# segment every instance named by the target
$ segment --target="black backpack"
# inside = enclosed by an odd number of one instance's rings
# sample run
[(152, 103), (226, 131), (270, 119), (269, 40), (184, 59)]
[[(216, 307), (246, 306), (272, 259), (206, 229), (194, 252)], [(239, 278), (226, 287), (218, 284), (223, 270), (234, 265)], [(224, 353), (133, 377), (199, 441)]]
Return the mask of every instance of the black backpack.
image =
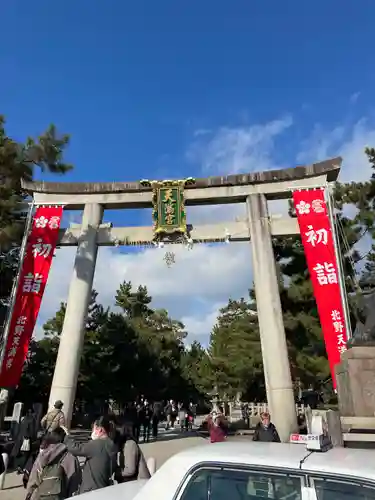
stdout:
[(65, 471), (62, 466), (62, 462), (67, 454), (65, 452), (62, 456), (58, 457), (52, 462), (45, 466), (42, 470), (38, 471), (38, 483), (34, 493), (33, 499), (38, 500), (63, 500), (67, 498), (67, 480)]

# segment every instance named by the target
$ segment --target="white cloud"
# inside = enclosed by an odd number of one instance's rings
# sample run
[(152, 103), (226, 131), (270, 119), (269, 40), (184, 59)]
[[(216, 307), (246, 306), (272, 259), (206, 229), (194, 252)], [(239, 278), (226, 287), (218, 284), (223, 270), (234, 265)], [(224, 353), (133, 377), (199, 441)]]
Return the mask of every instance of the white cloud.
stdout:
[(302, 162), (314, 162), (323, 160), (330, 157), (341, 156), (343, 159), (343, 165), (339, 180), (344, 182), (349, 181), (365, 181), (369, 179), (371, 170), (364, 151), (366, 146), (375, 145), (375, 125), (372, 125), (367, 119), (363, 118), (352, 125), (340, 125), (330, 130), (323, 127), (324, 126), (317, 125), (312, 133), (302, 144), (299, 152), (297, 156), (297, 161)]
[[(104, 247), (99, 250), (94, 283), (94, 287), (99, 293), (99, 301), (105, 305), (113, 306), (115, 292), (119, 284), (124, 280), (131, 281), (135, 287), (145, 284), (154, 300), (155, 307), (166, 308), (174, 318), (183, 318), (193, 336), (209, 334), (218, 309), (214, 304), (224, 304), (230, 296), (236, 297), (244, 295), (251, 286), (251, 253), (249, 244), (243, 243), (224, 244), (197, 245), (190, 251), (178, 245), (162, 249), (148, 249), (138, 252), (125, 253)], [(75, 248), (61, 248), (54, 259), (38, 322), (39, 326), (55, 313), (60, 302), (66, 300), (73, 268)], [(164, 260), (166, 251), (173, 251), (175, 255), (175, 263), (169, 269)]]
[(224, 307), (227, 302), (227, 297), (226, 300), (220, 303), (214, 303), (208, 302), (206, 306), (202, 313), (197, 313), (193, 315), (189, 316), (182, 316), (181, 321), (186, 325), (186, 329), (189, 333), (188, 342), (191, 343), (195, 339), (201, 342), (205, 346), (207, 346), (207, 332), (211, 331), (213, 326), (216, 322), (219, 310)]
[[(265, 170), (282, 168), (282, 165), (278, 165), (274, 158), (275, 140), (293, 125), (293, 118), (289, 115), (263, 124), (259, 124), (246, 127), (222, 127), (214, 134), (208, 130), (204, 135), (199, 131), (194, 134), (195, 139), (187, 152), (187, 159), (191, 162), (197, 164), (204, 175), (225, 175), (246, 172), (259, 172)], [(189, 214), (192, 223), (198, 222), (205, 223), (232, 220), (238, 218), (242, 219), (246, 216), (245, 207), (238, 204), (225, 206), (215, 205), (204, 207), (189, 207)]]
[[(231, 297), (236, 298), (246, 295), (252, 284), (250, 244), (233, 243), (229, 245), (196, 245), (191, 252), (175, 246), (167, 249), (176, 251), (176, 263), (169, 270), (163, 260), (165, 250), (150, 249), (140, 252), (123, 253), (109, 248), (100, 248), (94, 285), (98, 292), (100, 301), (106, 305), (113, 305), (115, 291), (121, 281), (130, 280), (134, 285), (145, 284), (154, 299), (155, 307), (167, 308), (172, 316), (183, 320), (191, 334), (189, 341), (197, 338), (207, 343), (208, 335), (216, 319), (218, 309)], [(281, 167), (275, 159), (275, 143), (281, 134), (288, 133), (289, 141), (293, 121), (289, 116), (261, 125), (239, 128), (221, 128), (215, 133), (211, 131), (195, 134), (194, 141), (188, 152), (188, 158), (197, 164), (205, 175), (258, 171)], [(345, 162), (340, 180), (366, 180), (370, 172), (363, 150), (366, 145), (375, 145), (375, 129), (364, 118), (352, 126), (340, 125), (329, 130), (321, 126), (316, 126), (309, 137), (303, 142), (296, 145), (296, 161), (305, 163), (322, 160), (337, 155), (343, 156)], [(74, 248), (65, 248), (58, 251), (54, 261), (39, 319), (39, 325), (54, 314), (60, 301), (66, 301), (75, 252)], [(235, 209), (231, 206), (215, 207), (188, 207), (188, 220), (193, 223), (232, 220), (245, 217), (245, 210), (243, 205)]]
[(371, 173), (371, 169), (367, 157), (364, 153), (364, 148), (368, 146), (375, 146), (375, 126), (371, 128), (366, 120), (364, 119), (356, 123), (350, 135), (350, 139), (342, 144), (339, 153), (344, 158), (343, 179), (341, 180), (348, 181), (352, 180), (361, 181), (365, 181), (369, 179)]
[[(266, 170), (276, 167), (272, 159), (272, 154), (275, 138), (291, 126), (293, 121), (290, 115), (286, 117), (269, 122), (265, 124), (246, 127), (237, 127), (233, 128), (225, 127), (220, 128), (217, 133), (210, 137), (208, 141), (198, 139), (192, 144), (187, 153), (187, 158), (191, 161), (200, 164), (203, 172), (208, 175), (213, 174), (215, 175)], [(203, 134), (198, 134), (198, 137)]]

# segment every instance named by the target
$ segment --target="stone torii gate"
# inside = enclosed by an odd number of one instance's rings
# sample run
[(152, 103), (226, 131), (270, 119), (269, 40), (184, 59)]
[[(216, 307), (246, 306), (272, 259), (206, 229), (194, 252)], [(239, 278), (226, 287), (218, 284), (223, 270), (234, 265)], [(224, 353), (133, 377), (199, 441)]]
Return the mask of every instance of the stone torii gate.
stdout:
[[(238, 222), (223, 222), (213, 225), (189, 226), (190, 237), (196, 242), (207, 242), (222, 241), (226, 229), (231, 236), (230, 241), (252, 241), (253, 268), (267, 397), (273, 420), (283, 441), (288, 441), (290, 433), (296, 430), (296, 414), (293, 390), (271, 236), (286, 236), (300, 234), (296, 218), (274, 218), (269, 216), (267, 200), (289, 199), (293, 190), (322, 187), (337, 179), (341, 165), (341, 157), (310, 165), (272, 171), (196, 179), (193, 185), (186, 185), (184, 192), (186, 206), (242, 203), (246, 204), (247, 220)], [(68, 422), (71, 420), (84, 337), (84, 329), (94, 276), (98, 246), (150, 244), (154, 236), (152, 227), (132, 227), (118, 228), (102, 223), (104, 209), (152, 208), (152, 188), (141, 182), (86, 183), (24, 182), (22, 188), (33, 196), (36, 205), (53, 205), (62, 204), (68, 210), (83, 210), (82, 224), (61, 230), (59, 246), (78, 246), (69, 292), (65, 317), (50, 395), (50, 404), (59, 399), (63, 400)]]

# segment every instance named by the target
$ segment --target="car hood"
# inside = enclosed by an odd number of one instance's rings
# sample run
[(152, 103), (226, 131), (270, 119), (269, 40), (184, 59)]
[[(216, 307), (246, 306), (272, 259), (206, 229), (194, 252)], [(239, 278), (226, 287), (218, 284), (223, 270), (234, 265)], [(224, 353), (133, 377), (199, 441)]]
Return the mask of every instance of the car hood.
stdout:
[(148, 480), (144, 478), (143, 480), (139, 480), (118, 484), (97, 490), (79, 495), (80, 499), (85, 500), (116, 500), (119, 498), (126, 498), (126, 500), (132, 500), (145, 484)]

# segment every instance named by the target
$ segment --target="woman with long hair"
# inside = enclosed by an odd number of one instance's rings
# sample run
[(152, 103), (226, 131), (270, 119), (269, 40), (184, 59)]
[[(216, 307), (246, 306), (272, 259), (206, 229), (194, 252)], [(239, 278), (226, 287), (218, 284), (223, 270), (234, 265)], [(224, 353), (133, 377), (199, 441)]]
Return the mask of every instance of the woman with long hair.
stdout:
[(149, 479), (151, 476), (146, 461), (142, 452), (133, 435), (131, 423), (125, 423), (121, 428), (116, 437), (116, 444), (118, 451), (118, 467), (115, 479), (119, 482), (126, 482), (141, 479)]

